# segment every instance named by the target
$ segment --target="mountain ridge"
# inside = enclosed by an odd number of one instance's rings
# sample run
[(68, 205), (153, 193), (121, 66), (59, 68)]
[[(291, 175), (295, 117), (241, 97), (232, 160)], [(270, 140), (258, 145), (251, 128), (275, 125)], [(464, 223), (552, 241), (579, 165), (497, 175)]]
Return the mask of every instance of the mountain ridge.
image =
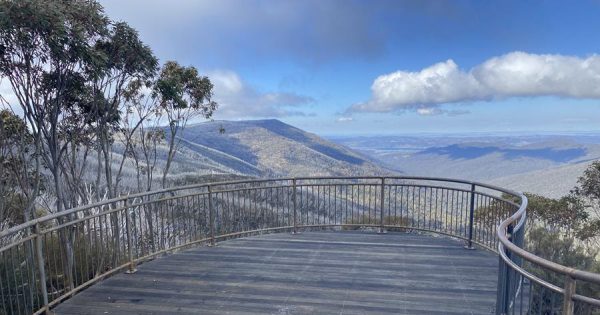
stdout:
[(181, 141), (183, 155), (199, 155), (238, 174), (260, 177), (297, 176), (304, 176), (308, 174), (315, 176), (345, 176), (378, 175), (393, 172), (378, 165), (370, 158), (347, 147), (324, 139), (315, 134), (307, 132), (275, 119), (234, 121), (218, 120), (188, 125), (178, 136)]

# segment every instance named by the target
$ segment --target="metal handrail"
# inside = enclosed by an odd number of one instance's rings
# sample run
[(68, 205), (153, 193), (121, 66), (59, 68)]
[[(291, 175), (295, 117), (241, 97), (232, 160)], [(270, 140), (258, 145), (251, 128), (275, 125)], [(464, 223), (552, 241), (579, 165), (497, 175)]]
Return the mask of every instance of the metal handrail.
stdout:
[[(357, 177), (337, 176), (339, 177), (332, 176), (328, 177), (292, 177), (269, 179), (255, 179), (226, 181), (214, 182), (209, 184), (205, 183), (188, 185), (132, 194), (77, 207), (57, 213), (47, 215), (34, 219), (0, 232), (0, 238), (10, 235), (34, 226), (34, 225), (82, 211), (121, 202), (127, 199), (132, 199), (163, 194), (175, 191), (203, 188), (236, 184), (255, 183), (300, 180), (356, 180), (381, 179), (381, 177), (371, 176)], [(516, 193), (506, 189), (482, 183), (472, 181), (456, 179), (427, 177), (407, 176), (394, 176), (390, 177), (384, 177), (389, 179), (412, 180), (423, 180), (447, 182), (474, 185), (495, 190), (514, 195)]]
[[(600, 298), (593, 298), (576, 294), (576, 279), (595, 285), (600, 285), (600, 274), (576, 269), (559, 264), (535, 255), (522, 248), (523, 244), (516, 244), (513, 239), (513, 235), (520, 233), (524, 238), (526, 217), (527, 198), (520, 193), (522, 202), (518, 210), (513, 214), (501, 222), (497, 230), (498, 238), (498, 251), (500, 255), (500, 280), (499, 287), (504, 286), (505, 293), (499, 288), (497, 307), (497, 314), (517, 313), (515, 301), (522, 292), (509, 292), (510, 282), (522, 284), (525, 278), (541, 287), (559, 295), (562, 300), (560, 312), (565, 315), (582, 314), (596, 314), (593, 309), (600, 308)], [(564, 283), (563, 288), (536, 276), (527, 271), (523, 266), (524, 261), (548, 271), (553, 272), (564, 277)], [(585, 304), (580, 309), (576, 309), (575, 300)], [(535, 305), (541, 312), (543, 305)], [(517, 256), (520, 260), (517, 265), (514, 260)], [(519, 313), (523, 312), (522, 304)], [(512, 273), (512, 279), (508, 274)]]
[(532, 263), (540, 266), (551, 271), (572, 277), (574, 279), (588, 281), (600, 284), (600, 274), (579, 270), (556, 263), (540, 257), (533, 254), (516, 245), (508, 239), (507, 230), (509, 225), (513, 224), (518, 218), (514, 215), (502, 222), (499, 227), (498, 234), (500, 242), (499, 247), (499, 251), (507, 250)]
[[(90, 285), (121, 270), (134, 272), (137, 264), (162, 254), (201, 243), (215, 245), (218, 240), (257, 233), (283, 231), (296, 232), (300, 229), (337, 227), (348, 228), (367, 226), (381, 230), (395, 228), (433, 232), (466, 240), (468, 249), (476, 245), (501, 252), (497, 305), (497, 313), (502, 314), (515, 309), (517, 294), (523, 294), (524, 278), (564, 296), (565, 305), (575, 301), (600, 306), (595, 298), (576, 295), (574, 281), (566, 281), (568, 286), (558, 291), (556, 286), (527, 272), (522, 266), (525, 261), (576, 280), (600, 283), (600, 275), (568, 268), (543, 259), (522, 249), (527, 202), (523, 194), (492, 185), (458, 179), (411, 176), (365, 177), (308, 177), (241, 180), (196, 184), (128, 195), (47, 215), (0, 232), (0, 241), (8, 239), (8, 244), (0, 245), (0, 312), (20, 314), (42, 313)], [(502, 194), (521, 200), (517, 204)], [(91, 257), (101, 261), (87, 261)]]
[[(0, 238), (10, 235), (34, 226), (34, 225), (82, 211), (90, 209), (109, 205), (131, 199), (163, 194), (175, 191), (203, 188), (236, 184), (255, 183), (300, 180), (357, 180), (380, 179), (383, 177), (371, 176), (356, 177), (340, 176), (331, 176), (327, 177), (289, 177), (270, 179), (255, 179), (226, 181), (214, 182), (209, 184), (205, 183), (166, 188), (152, 191), (126, 195), (73, 208), (57, 213), (47, 215), (34, 219), (0, 232)], [(421, 180), (473, 185), (480, 187), (498, 191), (515, 196), (522, 195), (514, 191), (500, 187), (475, 181), (437, 177), (409, 176), (386, 176), (385, 179), (408, 180)]]

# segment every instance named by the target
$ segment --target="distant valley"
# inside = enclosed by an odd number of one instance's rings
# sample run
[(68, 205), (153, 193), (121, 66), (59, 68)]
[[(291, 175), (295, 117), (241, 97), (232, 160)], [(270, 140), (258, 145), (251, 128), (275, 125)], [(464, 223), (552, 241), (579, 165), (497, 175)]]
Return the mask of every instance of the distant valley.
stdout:
[(197, 177), (222, 178), (306, 176), (346, 176), (407, 175), (455, 178), (479, 181), (517, 190), (530, 192), (550, 197), (559, 197), (565, 195), (575, 186), (577, 179), (591, 162), (600, 158), (600, 134), (590, 133), (551, 135), (479, 134), (384, 136), (350, 136), (320, 137), (274, 119), (266, 120), (231, 121), (214, 121), (190, 125), (180, 135), (181, 147), (176, 158), (171, 180), (187, 182)]
[(405, 174), (412, 175), (459, 178), (480, 181), (518, 190), (530, 192), (552, 197), (557, 197), (567, 194), (576, 183), (577, 179), (591, 162), (600, 158), (600, 134), (580, 134), (546, 135), (508, 135), (488, 134), (391, 136), (367, 137), (330, 137), (329, 139), (358, 151), (375, 159), (386, 167)]

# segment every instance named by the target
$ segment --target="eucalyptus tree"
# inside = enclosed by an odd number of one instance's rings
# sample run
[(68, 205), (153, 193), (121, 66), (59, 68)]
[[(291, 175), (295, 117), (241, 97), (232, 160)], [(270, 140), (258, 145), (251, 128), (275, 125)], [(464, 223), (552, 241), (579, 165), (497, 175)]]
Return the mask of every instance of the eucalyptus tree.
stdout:
[[(68, 179), (74, 179), (65, 172), (65, 156), (73, 155), (78, 143), (86, 141), (86, 120), (83, 115), (86, 106), (91, 100), (89, 89), (86, 85), (85, 70), (94, 63), (95, 56), (93, 48), (97, 41), (108, 34), (109, 20), (104, 14), (101, 6), (97, 2), (80, 0), (71, 1), (61, 0), (54, 1), (32, 0), (2, 0), (0, 4), (0, 74), (9, 81), (32, 136), (36, 164), (41, 163), (49, 170), (52, 178), (52, 185), (56, 198), (55, 211), (59, 212), (73, 206), (76, 199)], [(64, 271), (68, 287), (73, 287), (74, 256), (73, 247), (74, 231), (66, 231), (58, 234), (63, 245)], [(61, 221), (68, 220), (68, 217), (61, 217)]]
[[(107, 34), (96, 41), (91, 51), (93, 55), (91, 61), (84, 70), (86, 85), (90, 93), (90, 101), (84, 104), (82, 114), (87, 124), (93, 131), (98, 160), (96, 183), (97, 197), (101, 196), (101, 179), (103, 175), (107, 199), (117, 197), (119, 193), (119, 181), (127, 155), (127, 151), (131, 149), (128, 141), (137, 128), (128, 126), (121, 127), (121, 121), (125, 120), (123, 116), (128, 117), (129, 113), (123, 109), (124, 94), (129, 83), (133, 80), (142, 79), (150, 77), (155, 73), (158, 62), (151, 49), (140, 40), (137, 32), (123, 21), (109, 25)], [(126, 139), (125, 144), (115, 179), (113, 176), (113, 161), (115, 136)], [(113, 248), (120, 248), (120, 227), (117, 214), (113, 212), (110, 216), (113, 236)], [(119, 256), (115, 253), (112, 259), (117, 260)], [(77, 162), (76, 155), (73, 155), (73, 163)]]
[[(124, 22), (119, 22), (111, 26), (107, 37), (100, 40), (94, 45), (94, 52), (97, 57), (88, 73), (92, 92), (94, 96), (86, 115), (96, 131), (98, 162), (102, 161), (106, 186), (109, 198), (116, 197), (119, 193), (118, 189), (125, 161), (131, 149), (131, 139), (146, 117), (142, 116), (138, 117), (130, 110), (129, 105), (126, 101), (127, 88), (139, 81), (147, 80), (154, 76), (157, 69), (158, 61), (149, 47), (141, 41), (136, 31)], [(116, 176), (113, 180), (113, 147), (115, 134), (122, 138), (124, 147), (119, 164)]]
[(163, 170), (162, 181), (163, 188), (165, 188), (168, 173), (175, 155), (181, 142), (178, 136), (185, 128), (190, 120), (196, 117), (210, 118), (217, 107), (217, 103), (211, 100), (213, 93), (213, 85), (208, 77), (200, 75), (195, 67), (184, 67), (173, 61), (168, 61), (163, 66), (154, 87), (154, 96), (158, 98), (160, 107), (161, 107), (168, 126), (168, 138), (169, 146), (166, 164)]
[(158, 102), (158, 95), (152, 92), (152, 88), (155, 81), (150, 79), (146, 81), (138, 79), (131, 81), (128, 85), (124, 94), (123, 113), (125, 113), (122, 122), (122, 128), (128, 131), (122, 139), (125, 147), (129, 148), (126, 153), (133, 163), (136, 174), (136, 184), (138, 192), (149, 191), (153, 189), (154, 175), (158, 160), (158, 147), (162, 144), (165, 139), (165, 134), (164, 129), (160, 127), (163, 115), (163, 111)]
[[(78, 205), (88, 193), (84, 187), (84, 175), (89, 172), (87, 159), (91, 151), (96, 151), (99, 163), (96, 176), (96, 190), (104, 183), (109, 197), (117, 196), (125, 160), (137, 154), (133, 140), (141, 129), (147, 163), (153, 157), (155, 166), (157, 143), (163, 138), (164, 129), (146, 123), (151, 119), (154, 125), (167, 121), (169, 134), (169, 151), (162, 179), (163, 187), (179, 144), (177, 136), (195, 116), (210, 118), (217, 105), (211, 99), (213, 86), (207, 77), (200, 76), (195, 68), (181, 66), (175, 62), (167, 62), (157, 74), (158, 62), (149, 47), (143, 44), (136, 31), (123, 22), (113, 23), (104, 13), (100, 4), (92, 0), (0, 0), (0, 75), (10, 83), (30, 139), (26, 147), (31, 150), (33, 178), (39, 179), (43, 167), (50, 173), (48, 186), (57, 200), (50, 211), (59, 212)], [(73, 287), (73, 231), (61, 231), (59, 236), (62, 243), (67, 283)], [(116, 137), (124, 142), (123, 154), (118, 164), (117, 175), (113, 176), (113, 157)], [(140, 107), (141, 97), (149, 101), (148, 107)], [(33, 191), (39, 191), (40, 181), (35, 179)], [(70, 220), (70, 216), (62, 216), (59, 223)], [(31, 218), (31, 207), (26, 215)], [(149, 153), (153, 145), (154, 153)]]
[(52, 175), (53, 187), (57, 199), (56, 211), (61, 211), (72, 206), (73, 197), (68, 196), (65, 173), (64, 157), (73, 149), (72, 144), (76, 144), (84, 140), (85, 120), (82, 115), (90, 98), (89, 91), (86, 85), (85, 71), (94, 61), (93, 43), (107, 34), (109, 22), (100, 5), (93, 1), (57, 1), (27, 0), (17, 1), (3, 0), (0, 5), (0, 73), (9, 81), (35, 143), (35, 156), (39, 158)]

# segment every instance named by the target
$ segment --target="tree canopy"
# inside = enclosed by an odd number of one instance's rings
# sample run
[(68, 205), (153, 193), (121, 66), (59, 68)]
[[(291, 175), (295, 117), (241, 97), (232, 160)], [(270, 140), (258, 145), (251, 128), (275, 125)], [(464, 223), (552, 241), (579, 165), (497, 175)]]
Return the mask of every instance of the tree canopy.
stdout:
[[(5, 0), (0, 2), (0, 73), (11, 85), (18, 104), (10, 104), (19, 108), (34, 140), (32, 146), (41, 162), (52, 173), (54, 192), (58, 199), (58, 211), (75, 206), (83, 196), (81, 174), (88, 173), (86, 159), (89, 151), (96, 151), (98, 163), (96, 186), (98, 198), (102, 195), (99, 186), (105, 187), (110, 198), (122, 193), (118, 188), (125, 159), (141, 156), (131, 151), (140, 147), (128, 142), (134, 141), (136, 132), (150, 135), (159, 134), (160, 124), (166, 124), (170, 130), (168, 162), (163, 173), (163, 187), (172, 160), (177, 149), (176, 138), (189, 120), (197, 116), (210, 118), (217, 106), (211, 99), (213, 86), (208, 78), (199, 74), (196, 68), (181, 66), (176, 61), (168, 61), (161, 67), (151, 48), (140, 39), (138, 32), (126, 23), (111, 20), (97, 1), (79, 0)], [(115, 170), (112, 162), (115, 157), (114, 144), (116, 138), (126, 139), (126, 152), (122, 157), (119, 169)], [(132, 107), (142, 105), (131, 101), (145, 92), (146, 103), (153, 104), (142, 113)], [(150, 114), (158, 118), (154, 127), (145, 126)]]

